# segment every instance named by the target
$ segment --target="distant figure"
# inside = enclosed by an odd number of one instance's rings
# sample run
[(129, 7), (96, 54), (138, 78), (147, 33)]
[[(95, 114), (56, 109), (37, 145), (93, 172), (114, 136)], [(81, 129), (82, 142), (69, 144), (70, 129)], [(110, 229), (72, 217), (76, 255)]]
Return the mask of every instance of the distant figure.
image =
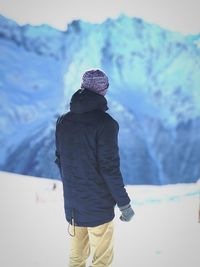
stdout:
[(86, 261), (92, 250), (92, 266), (99, 267), (110, 267), (113, 260), (113, 230), (114, 208), (116, 203), (122, 213), (120, 217), (121, 221), (130, 221), (134, 214), (134, 212), (130, 204), (130, 199), (125, 189), (122, 176), (120, 170), (120, 161), (118, 147), (118, 135), (119, 127), (118, 122), (111, 117), (106, 111), (108, 108), (105, 96), (109, 83), (108, 78), (103, 71), (97, 69), (87, 71), (83, 74), (81, 88), (73, 94), (70, 104), (70, 111), (58, 118), (56, 126), (56, 163), (59, 167), (63, 184), (65, 214), (66, 219), (69, 223), (69, 231), (72, 224), (71, 241), (71, 246), (69, 263), (69, 267), (85, 267)]
[(53, 183), (53, 185), (52, 190), (55, 191), (57, 186), (56, 187), (56, 183)]

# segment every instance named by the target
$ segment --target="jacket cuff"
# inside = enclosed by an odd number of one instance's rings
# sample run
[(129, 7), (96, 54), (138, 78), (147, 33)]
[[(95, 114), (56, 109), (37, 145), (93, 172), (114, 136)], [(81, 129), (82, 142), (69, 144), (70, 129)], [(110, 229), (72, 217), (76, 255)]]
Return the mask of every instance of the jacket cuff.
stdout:
[(130, 203), (129, 204), (119, 207), (120, 211), (126, 210), (127, 209), (131, 206)]

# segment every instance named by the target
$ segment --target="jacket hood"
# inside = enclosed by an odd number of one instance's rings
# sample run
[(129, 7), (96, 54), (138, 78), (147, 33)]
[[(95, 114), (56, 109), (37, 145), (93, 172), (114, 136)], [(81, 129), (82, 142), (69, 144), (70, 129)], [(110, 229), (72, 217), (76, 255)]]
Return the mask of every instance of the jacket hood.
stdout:
[(79, 90), (75, 92), (72, 96), (70, 104), (70, 111), (74, 113), (81, 113), (88, 112), (94, 110), (101, 110), (105, 111), (108, 110), (107, 101), (105, 97), (104, 96), (90, 90), (86, 89), (79, 89)]

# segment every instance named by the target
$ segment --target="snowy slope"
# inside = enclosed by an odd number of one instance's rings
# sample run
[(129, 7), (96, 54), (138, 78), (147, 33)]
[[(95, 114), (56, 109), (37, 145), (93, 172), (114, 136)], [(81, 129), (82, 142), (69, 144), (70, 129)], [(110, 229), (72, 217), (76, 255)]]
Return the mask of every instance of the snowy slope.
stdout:
[(184, 36), (175, 32), (171, 32), (156, 25), (149, 24), (140, 19), (127, 17), (123, 15), (115, 20), (108, 19), (103, 24), (91, 24), (77, 20), (70, 24), (67, 31), (62, 32), (45, 25), (34, 27), (28, 25), (20, 26), (2, 16), (0, 18), (0, 114), (0, 143), (2, 147), (0, 154), (0, 169), (25, 174), (59, 179), (58, 172), (54, 163), (54, 137), (55, 121), (58, 115), (67, 110), (72, 93), (79, 88), (81, 75), (86, 69), (96, 67), (104, 69), (110, 78), (110, 89), (107, 96), (110, 108), (109, 112), (119, 121), (120, 127), (119, 139), (121, 159), (121, 167), (125, 182), (129, 184), (165, 184), (181, 182), (192, 182), (196, 181), (200, 173), (199, 159), (200, 155), (200, 84), (200, 52), (198, 44), (200, 40), (200, 35)]
[[(131, 199), (135, 212), (135, 216), (131, 222), (127, 223), (119, 221), (120, 212), (116, 207), (115, 228), (115, 255), (113, 267), (131, 267), (135, 266), (144, 267), (154, 266), (155, 267), (200, 267), (200, 255), (199, 251), (200, 243), (200, 223), (198, 223), (199, 196), (200, 192), (200, 184), (195, 183), (191, 184), (181, 184), (162, 186), (128, 186), (126, 187)], [(62, 184), (60, 181), (54, 181), (50, 179), (43, 179), (35, 177), (30, 177), (8, 173), (0, 172), (0, 208), (1, 212), (0, 235), (0, 245), (1, 249), (0, 266), (5, 267), (53, 267), (58, 266), (62, 267), (67, 266), (70, 244), (70, 237), (67, 232), (68, 223), (65, 221), (63, 197)]]

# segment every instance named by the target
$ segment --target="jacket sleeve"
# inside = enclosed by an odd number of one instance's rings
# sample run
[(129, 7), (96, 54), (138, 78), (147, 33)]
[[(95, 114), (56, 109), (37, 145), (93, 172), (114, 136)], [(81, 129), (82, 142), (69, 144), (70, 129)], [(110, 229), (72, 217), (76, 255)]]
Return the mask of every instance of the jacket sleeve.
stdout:
[(60, 162), (60, 156), (58, 151), (56, 148), (55, 153), (55, 161), (54, 161), (60, 170), (61, 167)]
[(60, 176), (61, 174), (61, 169), (60, 156), (58, 142), (57, 134), (58, 128), (59, 117), (56, 123), (55, 136), (55, 147), (56, 145), (55, 152), (55, 159), (54, 161), (58, 167), (60, 172)]
[(124, 186), (122, 175), (120, 169), (120, 161), (118, 143), (118, 138), (119, 126), (116, 120), (109, 120), (103, 125), (101, 127), (98, 131), (97, 136), (97, 159), (100, 173), (103, 177), (110, 191), (118, 206), (119, 207), (126, 205), (130, 203), (130, 199), (128, 195)]

